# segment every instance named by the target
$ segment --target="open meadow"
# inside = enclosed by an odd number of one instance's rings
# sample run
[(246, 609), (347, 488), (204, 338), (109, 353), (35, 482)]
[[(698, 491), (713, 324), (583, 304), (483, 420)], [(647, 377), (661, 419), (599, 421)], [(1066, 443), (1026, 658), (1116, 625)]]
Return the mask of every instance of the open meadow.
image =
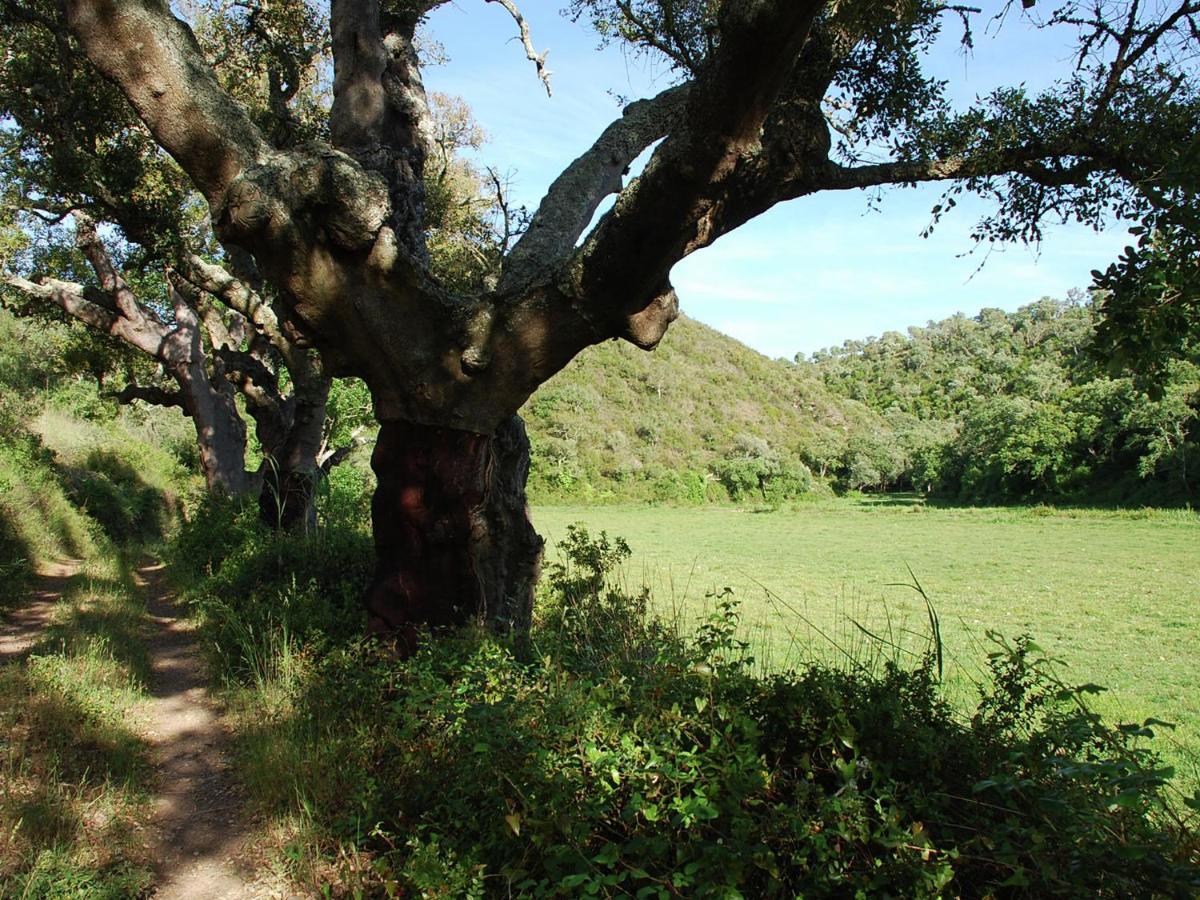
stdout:
[(1182, 511), (1109, 512), (1036, 508), (933, 508), (900, 498), (827, 501), (773, 512), (731, 508), (593, 507), (546, 506), (534, 510), (535, 526), (548, 539), (548, 562), (558, 558), (553, 548), (572, 522), (625, 539), (634, 551), (626, 572), (631, 585), (647, 584), (660, 613), (690, 622), (712, 607), (711, 594), (729, 586), (742, 604), (743, 624), (756, 656), (772, 668), (784, 668), (814, 653), (865, 663), (895, 655), (892, 643), (917, 653), (929, 644), (930, 622), (924, 599), (910, 586), (915, 575), (939, 617), (947, 684), (956, 700), (968, 702), (990, 652), (989, 629), (1009, 638), (1030, 633), (1047, 655), (1064, 661), (1060, 676), (1070, 684), (1095, 683), (1109, 689), (1095, 699), (1095, 707), (1109, 717), (1130, 721), (1156, 717), (1179, 725), (1172, 733), (1160, 728), (1165, 753), (1187, 779), (1196, 779), (1200, 748), (1200, 515)]

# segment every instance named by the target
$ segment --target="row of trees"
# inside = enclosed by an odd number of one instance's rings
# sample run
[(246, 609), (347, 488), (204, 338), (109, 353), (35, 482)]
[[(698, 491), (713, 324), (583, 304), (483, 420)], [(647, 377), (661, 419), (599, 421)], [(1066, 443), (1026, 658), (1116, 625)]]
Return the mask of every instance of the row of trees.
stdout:
[(851, 341), (796, 362), (821, 377), (830, 389), (881, 414), (885, 427), (851, 445), (843, 478), (855, 488), (908, 487), (965, 500), (1135, 500), (1178, 503), (1195, 501), (1195, 467), (1200, 458), (1200, 355), (1163, 360), (1152, 383), (1134, 375), (1110, 371), (1095, 332), (1103, 320), (1099, 308), (1089, 298), (1075, 297), (1066, 301), (1043, 300), (1010, 313), (990, 308), (973, 317), (960, 316), (863, 341)]
[[(10, 253), (5, 282), (135, 346), (162, 367), (164, 383), (130, 388), (181, 405), (194, 419), (212, 489), (241, 491), (251, 480), (237, 458), (244, 430), (235, 410), (243, 403), (279, 466), (275, 496), (305, 498), (318, 457), (330, 377), (361, 377), (381, 428), (374, 452), (377, 574), (369, 601), (375, 629), (483, 618), (527, 622), (541, 551), (523, 502), (529, 447), (516, 412), (532, 393), (584, 347), (615, 337), (652, 349), (678, 314), (671, 266), (778, 203), (820, 192), (937, 181), (992, 198), (995, 212), (976, 229), (980, 240), (1036, 240), (1046, 217), (1067, 216), (1100, 226), (1114, 214), (1142, 219), (1152, 238), (1147, 253), (1108, 273), (1136, 299), (1157, 282), (1154, 239), (1185, 252), (1196, 198), (1198, 2), (1024, 3), (1009, 17), (1071, 34), (1078, 53), (1051, 87), (1037, 95), (1016, 84), (957, 108), (923, 61), (946, 23), (963, 24), (967, 44), (980, 12), (938, 0), (882, 4), (856, 0), (574, 0), (569, 10), (607, 39), (667, 62), (674, 82), (654, 97), (634, 102), (555, 181), (525, 230), (483, 228), (467, 239), (467, 272), (438, 269), (438, 140), (436, 104), (424, 89), (418, 26), (446, 0), (333, 0), (328, 12), (305, 1), (0, 0), (0, 109), (8, 211), (57, 223), (73, 219), (77, 278)], [(516, 3), (505, 0), (540, 75), (547, 75)], [(633, 159), (653, 148), (641, 177), (623, 178)], [(600, 202), (615, 192), (617, 204), (593, 225)]]
[[(210, 492), (228, 495), (258, 494), (263, 517), (269, 524), (289, 527), (312, 520), (314, 484), (364, 442), (371, 420), (371, 400), (360, 380), (334, 380), (319, 351), (280, 312), (277, 295), (249, 255), (219, 241), (207, 219), (205, 206), (175, 162), (152, 141), (125, 99), (80, 58), (50, 4), (4, 6), (4, 78), (0, 96), (0, 302), (19, 315), (82, 322), (97, 335), (73, 360), (77, 368), (97, 379), (114, 401), (178, 408), (194, 424), (199, 466)], [(256, 6), (202, 0), (186, 5), (200, 48), (225, 89), (237, 95), (284, 146), (327, 136), (328, 87), (321, 74), (330, 64), (326, 17), (308, 4)], [(464, 147), (478, 147), (484, 137), (463, 103), (435, 94), (431, 99), (434, 158), (426, 170), (426, 222), (431, 262), (445, 281), (469, 287), (494, 270), (508, 224), (499, 180), (485, 178), (460, 157)]]

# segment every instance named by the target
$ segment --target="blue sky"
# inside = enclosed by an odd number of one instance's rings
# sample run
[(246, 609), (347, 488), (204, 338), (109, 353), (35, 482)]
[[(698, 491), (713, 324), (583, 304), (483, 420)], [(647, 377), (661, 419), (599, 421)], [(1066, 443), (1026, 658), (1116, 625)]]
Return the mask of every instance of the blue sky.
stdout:
[[(920, 236), (943, 189), (935, 186), (885, 192), (878, 210), (870, 210), (865, 192), (826, 194), (786, 203), (677, 265), (671, 275), (686, 313), (736, 337), (769, 356), (785, 357), (962, 312), (973, 314), (983, 307), (1014, 308), (1045, 296), (1063, 297), (1070, 288), (1088, 286), (1090, 270), (1107, 265), (1130, 239), (1122, 225), (1100, 234), (1079, 225), (1050, 226), (1039, 248), (1015, 246), (986, 254), (984, 247), (975, 252), (968, 231), (987, 206), (965, 197), (927, 240)], [(450, 62), (426, 71), (427, 89), (463, 96), (490, 137), (479, 160), (511, 175), (513, 201), (534, 208), (552, 179), (621, 111), (616, 96), (632, 98), (657, 92), (670, 83), (665, 68), (627, 59), (616, 47), (598, 53), (596, 36), (559, 14), (564, 0), (526, 0), (520, 3), (539, 51), (547, 49), (555, 96), (548, 98), (517, 40), (514, 22), (499, 5), (476, 0), (459, 0), (440, 9), (431, 19), (428, 32), (444, 46)], [(967, 100), (1000, 84), (1022, 81), (1035, 90), (1069, 67), (1069, 48), (1060, 42), (1064, 36), (1032, 31), (1011, 20), (995, 37), (985, 34), (986, 16), (976, 28), (976, 51), (964, 58), (950, 34), (933, 56), (934, 72), (951, 80), (955, 97)]]

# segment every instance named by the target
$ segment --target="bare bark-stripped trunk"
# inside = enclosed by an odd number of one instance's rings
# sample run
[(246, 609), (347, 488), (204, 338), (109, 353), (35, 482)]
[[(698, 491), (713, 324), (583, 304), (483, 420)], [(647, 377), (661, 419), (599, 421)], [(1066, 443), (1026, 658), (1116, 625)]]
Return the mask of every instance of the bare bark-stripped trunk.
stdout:
[(369, 628), (376, 633), (396, 633), (410, 650), (416, 637), (415, 623), (438, 627), (474, 621), (505, 629), (523, 630), (529, 626), (534, 589), (540, 569), (543, 543), (530, 522), (524, 490), (529, 468), (529, 445), (523, 422), (514, 415), (490, 435), (397, 421), (383, 423), (371, 462), (379, 481), (372, 506), (377, 561), (375, 578), (368, 594)]

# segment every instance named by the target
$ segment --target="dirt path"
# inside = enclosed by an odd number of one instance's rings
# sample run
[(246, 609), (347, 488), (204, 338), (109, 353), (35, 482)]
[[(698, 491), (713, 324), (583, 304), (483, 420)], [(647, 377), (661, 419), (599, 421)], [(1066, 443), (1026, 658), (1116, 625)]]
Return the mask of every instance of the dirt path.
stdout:
[[(226, 733), (207, 690), (207, 675), (193, 631), (167, 589), (162, 565), (142, 565), (135, 574), (135, 581), (145, 596), (151, 630), (146, 644), (151, 664), (150, 697), (135, 711), (134, 724), (149, 743), (151, 759), (158, 773), (158, 793), (154, 800), (154, 830), (158, 837), (151, 849), (158, 878), (152, 897), (156, 900), (253, 900), (296, 897), (266, 869), (255, 873), (248, 846), (251, 833), (236, 786), (229, 772)], [(29, 653), (49, 623), (55, 607), (82, 566), (79, 561), (66, 560), (43, 567), (35, 577), (32, 602), (8, 612), (0, 624), (0, 665)]]
[(245, 855), (250, 834), (242, 813), (242, 800), (229, 773), (226, 752), (227, 736), (206, 690), (206, 673), (194, 633), (166, 589), (162, 565), (145, 565), (137, 571), (137, 581), (146, 594), (149, 619), (154, 627), (148, 645), (152, 669), (151, 699), (144, 710), (145, 734), (161, 781), (154, 815), (161, 837), (156, 853), (159, 882), (153, 897), (159, 900), (232, 900), (288, 896), (286, 891), (266, 876), (248, 876)]
[(0, 664), (29, 652), (48, 624), (55, 605), (64, 592), (70, 580), (78, 573), (81, 563), (77, 560), (65, 560), (41, 566), (33, 579), (33, 601), (8, 612), (0, 622)]

